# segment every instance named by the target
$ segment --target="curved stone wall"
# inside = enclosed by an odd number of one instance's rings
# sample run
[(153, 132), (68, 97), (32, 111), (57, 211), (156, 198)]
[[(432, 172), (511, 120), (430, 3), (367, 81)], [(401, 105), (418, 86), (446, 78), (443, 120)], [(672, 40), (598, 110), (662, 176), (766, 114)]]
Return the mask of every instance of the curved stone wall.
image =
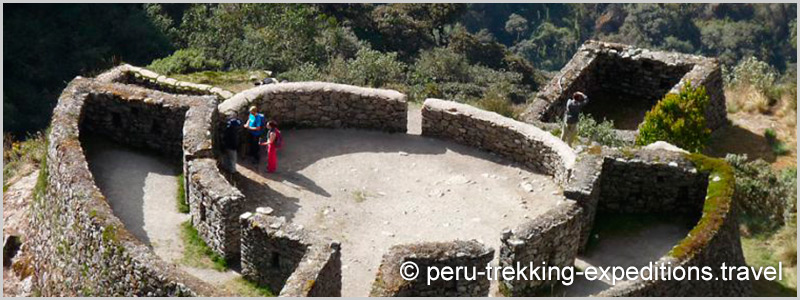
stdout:
[(535, 171), (552, 176), (562, 183), (567, 182), (576, 157), (571, 148), (557, 137), (530, 124), (523, 123), (494, 113), (456, 102), (437, 99), (426, 99), (422, 109), (422, 135), (448, 139), (463, 144), (487, 150), (502, 155), (513, 161), (518, 162)]
[(81, 122), (95, 116), (87, 116), (84, 110), (90, 102), (108, 97), (130, 99), (162, 98), (166, 101), (177, 100), (171, 95), (148, 91), (127, 85), (100, 83), (89, 79), (77, 78), (64, 90), (54, 111), (48, 141), (46, 167), (42, 172), (46, 178), (46, 194), (33, 202), (31, 209), (31, 225), (38, 229), (28, 242), (34, 257), (34, 288), (45, 296), (91, 295), (140, 296), (174, 296), (215, 295), (214, 291), (208, 286), (157, 257), (149, 247), (134, 237), (114, 214), (105, 198), (95, 184), (79, 140)]
[(319, 82), (295, 82), (264, 85), (244, 91), (225, 101), (219, 105), (219, 111), (225, 118), (236, 117), (242, 120), (247, 120), (249, 106), (255, 105), (269, 118), (276, 119), (282, 127), (343, 128), (377, 129), (389, 132), (406, 132), (407, 124), (407, 109), (406, 96), (396, 91), (390, 90), (366, 88), (340, 84)]
[[(720, 266), (724, 263), (728, 266), (746, 266), (741, 247), (737, 218), (732, 201), (734, 181), (732, 168), (722, 160), (711, 158), (698, 154), (686, 155), (685, 159), (695, 165), (701, 174), (707, 175), (708, 186), (700, 220), (684, 239), (658, 261), (662, 263), (669, 263), (673, 266), (697, 267), (710, 266), (717, 277)], [(637, 280), (618, 285), (600, 293), (596, 296), (626, 296), (630, 297), (653, 296), (748, 296), (753, 292), (751, 282), (735, 280), (697, 280), (687, 281), (665, 280), (658, 281)]]

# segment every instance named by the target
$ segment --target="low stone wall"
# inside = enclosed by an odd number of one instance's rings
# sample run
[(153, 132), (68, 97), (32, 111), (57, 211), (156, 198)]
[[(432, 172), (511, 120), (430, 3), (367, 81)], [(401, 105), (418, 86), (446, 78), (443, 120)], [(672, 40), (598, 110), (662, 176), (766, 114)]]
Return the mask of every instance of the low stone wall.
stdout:
[[(720, 266), (724, 263), (728, 266), (746, 266), (742, 252), (735, 207), (732, 202), (734, 184), (733, 169), (721, 159), (714, 159), (697, 154), (687, 155), (688, 160), (692, 161), (703, 174), (707, 174), (710, 179), (701, 218), (689, 234), (666, 255), (658, 261), (662, 263), (671, 263), (672, 267), (709, 266), (716, 277)], [(656, 281), (638, 280), (622, 283), (602, 292), (596, 296), (626, 296), (630, 297), (653, 296), (690, 296), (695, 297), (706, 296), (749, 296), (752, 292), (751, 282), (734, 280), (725, 281), (721, 280), (666, 280)]]
[(580, 224), (581, 228), (580, 233), (579, 252), (583, 252), (588, 241), (592, 229), (594, 225), (594, 221), (600, 196), (600, 177), (604, 158), (600, 155), (590, 154), (584, 154), (578, 157), (577, 162), (569, 182), (563, 188), (563, 195), (568, 199), (576, 202), (581, 208)]
[[(490, 283), (486, 276), (471, 274), (467, 270), (467, 276), (474, 276), (473, 281), (462, 278), (458, 280), (433, 280), (428, 285), (427, 268), (432, 266), (440, 269), (446, 267), (454, 268), (461, 267), (471, 270), (484, 271), (494, 256), (494, 249), (485, 247), (482, 243), (472, 241), (435, 242), (392, 246), (384, 256), (370, 294), (374, 297), (414, 297), (449, 296), (470, 297), (487, 296), (489, 291)], [(416, 263), (419, 276), (415, 279), (408, 281), (402, 278), (400, 274), (400, 266), (406, 262)]]
[[(581, 208), (574, 201), (568, 201), (553, 208), (533, 220), (523, 224), (513, 230), (505, 231), (501, 238), (500, 259), (499, 263), (501, 267), (517, 268), (517, 266), (533, 268), (538, 267), (557, 267), (561, 268), (572, 266), (579, 248), (581, 229)], [(501, 291), (508, 296), (527, 296), (534, 295), (539, 290), (559, 283), (555, 281), (548, 282), (529, 278), (529, 280), (519, 281), (501, 281)]]
[(601, 212), (624, 213), (664, 213), (699, 214), (702, 210), (708, 184), (708, 175), (698, 172), (694, 165), (681, 152), (638, 150), (626, 157), (623, 153), (616, 152), (605, 157), (602, 168), (602, 175), (600, 181), (600, 199), (597, 210)]
[(245, 196), (222, 176), (215, 159), (202, 158), (188, 161), (185, 175), (187, 182), (186, 189), (187, 199), (192, 217), (192, 222), (201, 237), (211, 249), (220, 254), (228, 261), (237, 261), (240, 254), (240, 228), (238, 218), (244, 206)]
[(100, 84), (87, 79), (76, 78), (64, 90), (54, 111), (48, 140), (46, 165), (41, 172), (41, 184), (46, 184), (45, 193), (32, 203), (30, 216), (31, 226), (37, 229), (27, 242), (28, 249), (36, 259), (32, 261), (34, 270), (33, 279), (34, 289), (44, 296), (178, 296), (215, 295), (213, 289), (156, 256), (149, 247), (134, 237), (113, 213), (107, 201), (95, 184), (78, 137), (84, 104), (104, 93), (113, 93), (122, 97), (135, 97), (135, 90), (114, 85)]
[(226, 118), (237, 117), (241, 120), (247, 120), (249, 106), (255, 105), (268, 118), (277, 120), (281, 127), (361, 128), (382, 130), (389, 132), (407, 132), (407, 104), (405, 95), (393, 90), (373, 89), (339, 84), (319, 82), (297, 82), (265, 85), (241, 92), (219, 105), (219, 111)]
[[(644, 101), (647, 106), (653, 106), (668, 93), (677, 93), (688, 80), (695, 86), (704, 86), (711, 100), (706, 115), (708, 127), (714, 130), (727, 124), (726, 111), (721, 68), (717, 59), (694, 55), (673, 52), (653, 51), (627, 45), (590, 40), (585, 42), (560, 72), (538, 93), (536, 98), (522, 115), (522, 119), (530, 123), (551, 122), (563, 116), (567, 99), (576, 91), (582, 91), (595, 100), (603, 97), (592, 97), (599, 94), (628, 95), (631, 101)], [(639, 107), (641, 103), (623, 103), (614, 105)]]
[(157, 73), (147, 69), (126, 64), (124, 64), (111, 69), (96, 77), (98, 81), (109, 82), (115, 82), (142, 86), (147, 88), (176, 94), (195, 95), (211, 95), (215, 96), (221, 100), (231, 98), (234, 93), (209, 85), (180, 81)]
[(575, 155), (572, 149), (555, 136), (532, 125), (513, 120), (492, 112), (485, 111), (468, 105), (455, 102), (436, 99), (426, 99), (422, 109), (422, 136), (428, 136), (449, 139), (459, 143), (487, 150), (504, 156), (511, 160), (522, 164), (531, 170), (552, 176), (559, 182), (566, 182), (570, 172), (575, 162)]
[(288, 223), (282, 218), (275, 217), (259, 212), (253, 213), (247, 212), (240, 217), (240, 223), (242, 230), (241, 262), (242, 268), (242, 275), (249, 280), (268, 287), (273, 291), (280, 291), (279, 296), (296, 297), (323, 296), (341, 296), (341, 258), (340, 247), (337, 242), (317, 239), (305, 233), (300, 226)]

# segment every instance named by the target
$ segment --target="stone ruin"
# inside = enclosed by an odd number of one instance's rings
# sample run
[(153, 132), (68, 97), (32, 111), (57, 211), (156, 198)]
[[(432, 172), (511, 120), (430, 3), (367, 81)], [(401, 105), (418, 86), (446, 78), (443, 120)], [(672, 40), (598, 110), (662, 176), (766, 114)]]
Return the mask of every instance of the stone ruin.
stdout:
[(715, 130), (727, 123), (721, 68), (718, 59), (673, 52), (653, 51), (627, 45), (589, 40), (582, 45), (574, 56), (562, 69), (539, 93), (523, 114), (522, 118), (527, 122), (532, 122), (551, 128), (558, 124), (549, 124), (563, 118), (566, 102), (574, 92), (581, 91), (589, 96), (590, 101), (582, 111), (586, 114), (591, 114), (598, 122), (605, 118), (614, 121), (618, 136), (627, 141), (634, 141), (639, 124), (644, 120), (645, 113), (649, 110), (668, 93), (676, 93), (688, 82), (696, 86), (704, 86), (710, 98), (710, 103), (706, 113), (707, 124), (710, 129)]
[[(407, 96), (395, 91), (316, 82), (285, 83), (259, 86), (231, 96), (209, 87), (175, 90), (186, 86), (140, 68), (122, 65), (95, 78), (75, 78), (65, 89), (54, 112), (47, 153), (46, 201), (35, 202), (31, 209), (33, 227), (41, 229), (24, 245), (35, 257), (34, 286), (44, 295), (120, 295), (135, 296), (218, 295), (214, 289), (168, 264), (125, 229), (94, 182), (78, 137), (82, 131), (98, 133), (96, 128), (114, 128), (107, 136), (123, 144), (153, 149), (183, 162), (186, 192), (194, 226), (210, 248), (230, 261), (241, 261), (243, 276), (283, 296), (341, 296), (341, 248), (348, 245), (328, 239), (268, 213), (268, 207), (252, 212), (243, 211), (245, 196), (227, 180), (219, 165), (219, 133), (225, 118), (244, 115), (251, 104), (279, 113), (284, 124), (297, 127), (354, 128), (404, 133), (406, 129)], [(713, 93), (719, 74), (715, 59), (637, 50), (628, 46), (588, 42), (563, 71), (566, 92), (559, 92), (555, 82), (547, 86), (528, 114), (538, 122), (524, 123), (461, 103), (428, 98), (422, 106), (422, 133), (424, 137), (449, 140), (497, 154), (538, 173), (549, 175), (562, 187), (565, 200), (543, 215), (496, 234), (501, 243), (498, 261), (492, 263), (494, 250), (474, 240), (396, 245), (385, 255), (372, 288), (372, 296), (488, 296), (488, 281), (425, 282), (401, 280), (399, 265), (410, 260), (422, 265), (512, 266), (518, 262), (570, 267), (584, 249), (598, 212), (646, 213), (657, 212), (694, 215), (699, 220), (690, 233), (660, 260), (677, 265), (695, 266), (744, 265), (733, 203), (730, 167), (705, 157), (667, 150), (623, 150), (598, 147), (578, 154), (539, 125), (557, 116), (567, 93), (593, 85), (598, 96), (621, 88), (597, 84), (614, 64), (654, 65), (666, 72), (648, 85), (664, 94), (685, 79), (708, 86), (714, 103), (723, 103), (710, 125), (719, 127), (724, 119), (724, 101)], [(597, 296), (749, 296), (749, 281), (649, 281), (639, 280), (611, 287)], [(512, 296), (531, 296), (558, 283), (531, 281), (500, 281), (500, 292)], [(660, 98), (648, 89), (627, 93), (632, 99), (634, 92), (648, 101)], [(641, 77), (642, 68), (621, 66), (629, 76)], [(625, 84), (636, 86), (641, 78), (628, 78)], [(157, 79), (144, 82), (137, 74)], [(712, 188), (722, 193), (706, 194)]]

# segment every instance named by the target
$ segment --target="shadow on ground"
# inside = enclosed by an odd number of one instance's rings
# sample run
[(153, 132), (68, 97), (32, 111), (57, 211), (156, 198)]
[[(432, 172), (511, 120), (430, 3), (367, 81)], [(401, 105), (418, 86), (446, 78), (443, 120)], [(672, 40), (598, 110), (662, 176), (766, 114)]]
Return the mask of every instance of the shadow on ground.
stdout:
[(735, 124), (731, 124), (723, 128), (717, 130), (712, 136), (712, 138), (704, 154), (711, 156), (724, 158), (728, 153), (737, 154), (746, 154), (749, 159), (762, 159), (770, 163), (776, 162), (776, 157), (765, 137), (740, 126)]

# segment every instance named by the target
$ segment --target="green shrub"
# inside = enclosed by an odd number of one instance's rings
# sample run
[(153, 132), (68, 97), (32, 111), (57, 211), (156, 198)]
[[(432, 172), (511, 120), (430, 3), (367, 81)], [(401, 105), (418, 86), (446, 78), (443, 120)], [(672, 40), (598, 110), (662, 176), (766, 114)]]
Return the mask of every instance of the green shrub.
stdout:
[[(581, 113), (579, 118), (577, 136), (585, 139), (591, 142), (595, 142), (599, 144), (614, 147), (620, 147), (625, 145), (624, 141), (619, 138), (614, 130), (614, 124), (612, 120), (608, 120), (604, 118), (601, 122), (597, 122), (592, 116)], [(560, 137), (562, 130), (560, 126), (551, 132), (555, 136)], [(560, 117), (556, 119), (556, 124), (563, 125), (563, 121)]]
[(281, 73), (278, 77), (280, 80), (285, 79), (292, 82), (307, 81), (317, 81), (324, 80), (323, 75), (320, 69), (315, 64), (310, 62), (306, 62), (296, 68), (286, 72)]
[(773, 128), (767, 128), (764, 133), (765, 138), (767, 142), (770, 146), (774, 154), (779, 156), (787, 154), (790, 150), (786, 144), (778, 139), (777, 134)]
[(710, 138), (710, 129), (706, 127), (705, 113), (710, 100), (703, 86), (694, 88), (688, 81), (678, 94), (669, 93), (651, 109), (645, 116), (644, 122), (639, 126), (639, 134), (636, 141), (637, 145), (646, 145), (658, 141), (665, 141), (693, 152), (698, 152), (706, 145)]
[(725, 80), (728, 85), (751, 85), (757, 88), (758, 91), (765, 94), (772, 88), (778, 77), (778, 72), (771, 66), (767, 63), (759, 60), (756, 58), (751, 56), (739, 62), (730, 72), (726, 72)]
[(728, 154), (725, 159), (734, 169), (736, 183), (734, 195), (734, 201), (742, 213), (744, 222), (751, 230), (756, 232), (772, 230), (783, 224), (796, 210), (796, 170), (789, 169), (780, 174), (773, 171), (768, 163), (760, 159), (752, 161), (747, 161), (747, 155), (740, 155)]
[(167, 75), (172, 74), (184, 74), (194, 72), (209, 70), (219, 70), (222, 66), (222, 61), (215, 59), (206, 57), (201, 50), (189, 48), (191, 49), (183, 49), (175, 51), (173, 54), (164, 58), (154, 60), (147, 68), (159, 73)]
[(364, 47), (357, 52), (356, 58), (348, 60), (347, 65), (347, 74), (351, 84), (362, 86), (381, 87), (388, 83), (402, 82), (405, 78), (405, 73), (406, 65), (397, 60), (397, 54), (393, 52), (388, 53), (384, 53)]

